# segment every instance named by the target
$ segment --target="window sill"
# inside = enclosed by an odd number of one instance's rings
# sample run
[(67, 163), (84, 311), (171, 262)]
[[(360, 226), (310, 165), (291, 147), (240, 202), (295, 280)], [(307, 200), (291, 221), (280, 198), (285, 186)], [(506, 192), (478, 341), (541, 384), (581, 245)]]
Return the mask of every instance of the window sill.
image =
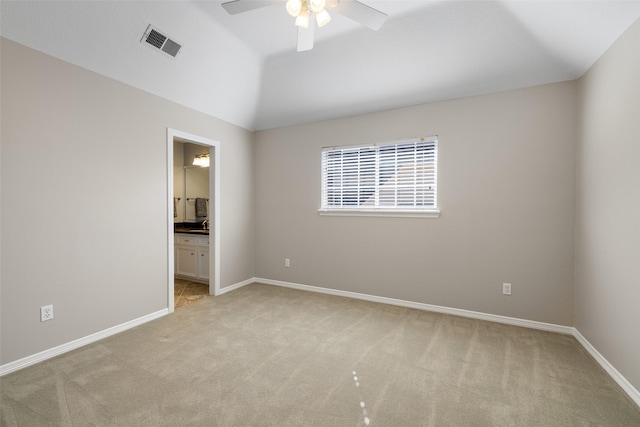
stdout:
[(438, 209), (419, 210), (401, 209), (388, 210), (378, 209), (321, 209), (317, 211), (319, 215), (328, 216), (353, 216), (376, 217), (399, 217), (432, 218), (438, 218), (440, 215), (440, 210)]

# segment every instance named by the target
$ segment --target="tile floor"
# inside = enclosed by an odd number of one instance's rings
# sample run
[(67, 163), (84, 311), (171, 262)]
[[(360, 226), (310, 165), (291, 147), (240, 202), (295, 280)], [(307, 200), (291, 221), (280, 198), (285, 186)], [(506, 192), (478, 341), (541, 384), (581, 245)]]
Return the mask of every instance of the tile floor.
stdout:
[(174, 284), (174, 298), (175, 308), (187, 305), (205, 296), (209, 295), (209, 285), (176, 278)]

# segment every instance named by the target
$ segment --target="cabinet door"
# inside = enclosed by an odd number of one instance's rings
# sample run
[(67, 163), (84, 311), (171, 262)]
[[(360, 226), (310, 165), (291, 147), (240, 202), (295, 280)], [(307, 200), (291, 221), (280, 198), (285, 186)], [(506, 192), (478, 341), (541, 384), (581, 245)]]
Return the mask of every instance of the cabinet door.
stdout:
[(209, 280), (209, 250), (202, 248), (198, 248), (198, 279), (204, 279)]
[(197, 276), (198, 261), (196, 253), (197, 251), (195, 247), (183, 246), (176, 246), (175, 251), (175, 257), (176, 263), (175, 270), (175, 274), (182, 276), (192, 277), (196, 278)]

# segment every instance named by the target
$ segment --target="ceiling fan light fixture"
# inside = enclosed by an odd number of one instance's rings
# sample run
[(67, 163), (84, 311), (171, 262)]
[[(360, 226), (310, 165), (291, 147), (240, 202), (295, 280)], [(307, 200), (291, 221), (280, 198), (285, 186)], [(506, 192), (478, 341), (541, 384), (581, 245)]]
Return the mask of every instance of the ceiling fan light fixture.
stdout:
[(331, 17), (325, 8), (323, 10), (317, 13), (316, 14), (316, 20), (318, 27), (322, 27), (326, 25), (331, 21)]
[(326, 7), (328, 8), (332, 8), (332, 9), (337, 7), (339, 3), (339, 0), (329, 0), (327, 1), (326, 2)]
[(287, 11), (291, 16), (296, 17), (301, 13), (303, 7), (302, 6), (302, 0), (288, 0), (286, 4), (286, 7)]
[(297, 15), (295, 23), (296, 26), (301, 27), (307, 29), (309, 28), (309, 14), (305, 7), (303, 10)]
[(324, 10), (326, 6), (326, 0), (309, 0), (309, 6), (311, 10), (312, 11), (316, 13), (320, 12)]
[(375, 31), (379, 30), (389, 16), (385, 13), (364, 3), (369, 0), (337, 0), (223, 0), (222, 6), (229, 14), (233, 15), (268, 6), (274, 4), (285, 5), (288, 13), (295, 18), (294, 22), (298, 28), (297, 32), (298, 36), (297, 51), (304, 52), (313, 48), (315, 29), (325, 26), (332, 20), (333, 14), (329, 15), (329, 10), (352, 20)]

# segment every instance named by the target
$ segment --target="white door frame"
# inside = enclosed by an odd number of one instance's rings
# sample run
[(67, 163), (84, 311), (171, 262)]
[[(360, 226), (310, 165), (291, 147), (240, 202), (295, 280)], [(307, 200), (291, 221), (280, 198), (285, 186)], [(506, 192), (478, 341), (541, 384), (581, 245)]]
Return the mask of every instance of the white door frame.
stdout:
[(173, 129), (167, 127), (167, 238), (168, 244), (167, 249), (168, 271), (167, 269), (168, 307), (169, 313), (174, 311), (174, 212), (173, 204), (174, 184), (173, 146), (175, 138), (187, 142), (191, 142), (209, 147), (210, 157), (213, 161), (213, 173), (209, 173), (209, 200), (213, 200), (213, 219), (210, 229), (209, 258), (209, 265), (213, 267), (213, 273), (210, 277), (210, 286), (212, 281), (214, 286), (209, 291), (211, 295), (218, 295), (220, 291), (220, 166), (221, 162), (220, 149), (220, 142)]

